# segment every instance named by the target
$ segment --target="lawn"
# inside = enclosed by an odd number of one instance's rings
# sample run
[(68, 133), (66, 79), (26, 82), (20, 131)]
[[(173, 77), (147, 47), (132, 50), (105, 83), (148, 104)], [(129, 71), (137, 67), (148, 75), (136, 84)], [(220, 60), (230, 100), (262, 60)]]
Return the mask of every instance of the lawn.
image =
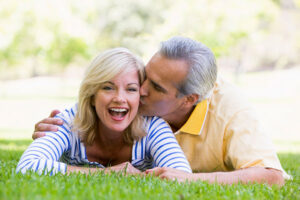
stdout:
[(87, 176), (78, 174), (73, 174), (69, 176), (64, 176), (59, 174), (52, 177), (46, 176), (40, 176), (34, 173), (25, 175), (15, 174), (15, 168), (22, 153), (31, 142), (31, 136), (34, 124), (48, 115), (53, 108), (61, 109), (75, 102), (80, 79), (52, 78), (39, 77), (32, 79), (0, 82), (0, 200), (5, 199), (145, 199), (244, 199), (300, 199), (300, 125), (299, 121), (300, 103), (300, 68), (268, 73), (251, 74), (240, 77), (238, 85), (250, 99), (274, 143), (283, 167), (295, 179), (287, 181), (283, 187), (279, 188), (275, 186), (270, 187), (262, 184), (243, 185), (239, 184), (228, 186), (214, 184), (210, 185), (205, 182), (189, 183), (180, 183), (169, 181), (165, 181), (152, 177), (136, 177), (119, 174), (106, 175), (101, 173)]
[(256, 184), (244, 185), (238, 184), (230, 186), (220, 185), (215, 184), (211, 185), (205, 182), (185, 183), (179, 183), (171, 181), (166, 181), (151, 177), (142, 177), (126, 176), (123, 174), (118, 174), (106, 175), (101, 173), (93, 175), (88, 175), (74, 174), (67, 176), (58, 174), (51, 177), (46, 175), (40, 176), (34, 173), (23, 175), (15, 173), (15, 168), (20, 157), (25, 148), (30, 144), (31, 140), (0, 140), (0, 199), (145, 199), (197, 199), (195, 198), (207, 199), (300, 199), (300, 154), (287, 154), (280, 153), (279, 157), (283, 166), (288, 173), (292, 175), (294, 179), (286, 182), (284, 186), (280, 188), (276, 186), (271, 187), (263, 184)]

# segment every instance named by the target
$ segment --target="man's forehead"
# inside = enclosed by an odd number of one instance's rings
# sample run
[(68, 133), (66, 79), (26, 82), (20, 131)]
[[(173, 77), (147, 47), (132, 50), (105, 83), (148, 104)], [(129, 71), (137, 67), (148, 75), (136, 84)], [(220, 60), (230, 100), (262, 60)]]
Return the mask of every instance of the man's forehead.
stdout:
[(148, 63), (146, 67), (146, 75), (151, 79), (152, 79), (157, 82), (169, 82), (173, 84), (171, 85), (177, 84), (185, 79), (186, 76), (188, 71), (188, 67), (187, 63), (183, 60), (173, 59), (169, 59), (159, 54), (155, 54)]

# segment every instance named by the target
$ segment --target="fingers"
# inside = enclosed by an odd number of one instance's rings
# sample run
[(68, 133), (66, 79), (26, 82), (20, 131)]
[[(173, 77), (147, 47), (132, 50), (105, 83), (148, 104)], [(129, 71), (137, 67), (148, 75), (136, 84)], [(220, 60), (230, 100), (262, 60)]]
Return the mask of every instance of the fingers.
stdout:
[(51, 114), (48, 116), (51, 118), (60, 113), (60, 111), (58, 110), (52, 110)]
[(34, 132), (42, 132), (51, 131), (55, 132), (58, 131), (58, 126), (50, 124), (42, 123), (40, 123), (36, 125)]
[(37, 139), (37, 138), (45, 136), (45, 133), (42, 133), (46, 131), (51, 131), (55, 132), (58, 131), (58, 126), (56, 125), (62, 125), (63, 123), (64, 122), (60, 119), (56, 118), (46, 118), (36, 124), (35, 123), (35, 128), (34, 132), (32, 136), (33, 139)]
[(154, 167), (156, 168), (146, 170), (145, 173), (150, 175), (159, 176), (163, 173), (164, 173), (165, 169), (162, 167), (163, 168), (159, 167)]
[(62, 125), (63, 123), (64, 122), (60, 119), (56, 118), (46, 118), (36, 124), (35, 125), (35, 132), (44, 131), (57, 131), (58, 127), (55, 125)]
[(45, 132), (34, 132), (32, 136), (33, 141), (34, 140), (41, 137), (45, 136)]

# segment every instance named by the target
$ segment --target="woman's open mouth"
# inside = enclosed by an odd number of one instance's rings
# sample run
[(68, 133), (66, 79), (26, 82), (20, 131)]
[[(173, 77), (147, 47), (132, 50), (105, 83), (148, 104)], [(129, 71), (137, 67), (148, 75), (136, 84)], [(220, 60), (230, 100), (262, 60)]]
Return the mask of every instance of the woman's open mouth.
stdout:
[(123, 120), (127, 113), (128, 113), (128, 109), (124, 108), (109, 108), (108, 110), (113, 119), (118, 121)]

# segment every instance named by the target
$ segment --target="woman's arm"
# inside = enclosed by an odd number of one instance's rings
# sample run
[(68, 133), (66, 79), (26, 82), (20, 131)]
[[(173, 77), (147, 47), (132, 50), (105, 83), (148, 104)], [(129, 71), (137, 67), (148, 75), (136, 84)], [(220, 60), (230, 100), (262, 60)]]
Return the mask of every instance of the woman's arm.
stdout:
[(54, 174), (58, 172), (65, 174), (67, 170), (67, 166), (65, 163), (59, 162), (60, 158), (65, 151), (69, 150), (75, 141), (71, 132), (71, 125), (75, 115), (76, 111), (76, 104), (73, 108), (67, 109), (56, 117), (60, 118), (64, 123), (58, 127), (58, 131), (54, 132), (47, 132), (46, 136), (35, 140), (27, 149), (23, 154), (18, 164), (17, 168), (17, 172), (25, 173), (29, 170), (37, 172), (40, 174), (45, 173), (43, 174), (50, 173), (50, 175)]
[(50, 172), (50, 175), (55, 174), (58, 172), (65, 174), (67, 170), (67, 166), (65, 163), (59, 162), (61, 156), (68, 148), (69, 139), (68, 135), (60, 132), (55, 133), (47, 133), (47, 136), (38, 139), (33, 142), (27, 149), (23, 154), (18, 164), (17, 168), (17, 172), (25, 173), (29, 170), (42, 174), (42, 173), (46, 174)]
[(166, 122), (162, 118), (152, 117), (148, 130), (148, 136), (147, 148), (151, 155), (154, 161), (156, 167), (167, 167), (176, 169), (181, 170), (187, 172), (191, 172), (191, 168), (172, 131)]

